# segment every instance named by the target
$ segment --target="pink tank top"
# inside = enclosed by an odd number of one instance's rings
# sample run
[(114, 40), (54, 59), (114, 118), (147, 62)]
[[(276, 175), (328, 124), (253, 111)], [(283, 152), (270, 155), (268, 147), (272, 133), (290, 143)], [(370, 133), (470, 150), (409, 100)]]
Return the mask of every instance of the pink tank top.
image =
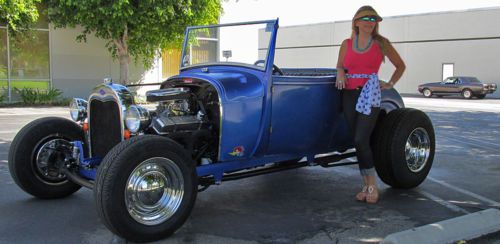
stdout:
[[(378, 73), (380, 67), (383, 60), (383, 54), (377, 42), (373, 41), (371, 46), (368, 50), (363, 53), (358, 53), (353, 50), (353, 42), (351, 39), (347, 39), (347, 50), (343, 62), (344, 68), (347, 69), (348, 74), (368, 74)], [(346, 89), (355, 89), (364, 86), (368, 79), (369, 78), (348, 78), (346, 86)]]

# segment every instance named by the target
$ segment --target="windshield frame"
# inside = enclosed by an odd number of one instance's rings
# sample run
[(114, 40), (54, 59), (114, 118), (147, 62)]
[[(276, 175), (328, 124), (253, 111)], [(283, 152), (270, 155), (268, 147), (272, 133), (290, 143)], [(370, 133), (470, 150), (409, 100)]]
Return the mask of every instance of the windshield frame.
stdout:
[[(223, 24), (210, 25), (200, 26), (193, 26), (187, 27), (184, 34), (184, 38), (179, 67), (179, 71), (208, 66), (233, 66), (244, 67), (266, 72), (270, 58), (271, 52), (274, 51), (274, 43), (273, 39), (277, 37), (275, 34), (278, 27), (277, 21), (279, 20), (267, 20), (257, 21), (243, 22)], [(237, 62), (210, 62), (206, 63), (194, 64), (187, 66), (183, 66), (183, 60), (186, 53), (186, 47), (188, 40), (188, 35), (190, 30), (196, 29), (213, 28), (234, 26), (255, 25), (257, 24), (272, 24), (273, 27), (267, 48), (264, 66), (259, 66)]]

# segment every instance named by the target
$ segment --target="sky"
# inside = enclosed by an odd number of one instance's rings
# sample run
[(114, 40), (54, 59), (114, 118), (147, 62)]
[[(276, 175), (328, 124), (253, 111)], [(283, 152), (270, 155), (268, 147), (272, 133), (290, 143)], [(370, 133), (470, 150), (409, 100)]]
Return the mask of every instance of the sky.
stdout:
[(372, 5), (382, 17), (396, 16), (414, 14), (448, 11), (456, 11), (479, 8), (500, 7), (500, 0), (392, 0), (381, 0), (373, 1), (361, 0), (346, 0), (342, 1), (328, 0), (228, 0), (223, 2), (224, 13), (221, 17), (221, 23), (243, 22), (248, 21), (274, 19), (280, 17), (280, 26), (300, 25), (307, 24), (346, 20), (350, 20), (358, 8), (364, 5)]

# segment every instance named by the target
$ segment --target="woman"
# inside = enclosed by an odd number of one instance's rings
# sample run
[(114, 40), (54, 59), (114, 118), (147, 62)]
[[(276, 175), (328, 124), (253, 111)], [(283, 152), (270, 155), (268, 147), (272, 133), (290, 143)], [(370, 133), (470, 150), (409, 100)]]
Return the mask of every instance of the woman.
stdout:
[[(404, 62), (389, 41), (378, 33), (378, 23), (383, 20), (371, 6), (363, 6), (356, 13), (352, 21), (352, 37), (343, 41), (340, 49), (337, 66), (337, 76), (336, 87), (342, 90), (342, 105), (344, 113), (353, 135), (355, 148), (364, 185), (362, 189), (356, 196), (357, 200), (375, 204), (379, 197), (378, 189), (376, 183), (373, 155), (370, 146), (370, 137), (375, 126), (380, 109), (380, 89), (391, 89), (401, 77), (405, 69)], [(381, 63), (385, 60), (386, 56), (396, 68), (388, 83), (380, 82), (377, 76)]]

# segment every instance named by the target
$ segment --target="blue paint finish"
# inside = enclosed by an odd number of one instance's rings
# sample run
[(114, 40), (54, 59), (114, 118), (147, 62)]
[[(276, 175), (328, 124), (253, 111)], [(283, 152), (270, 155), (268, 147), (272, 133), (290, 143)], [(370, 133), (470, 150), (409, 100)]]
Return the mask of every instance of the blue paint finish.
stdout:
[(232, 66), (226, 65), (224, 66), (213, 66), (207, 67), (208, 71), (204, 72), (200, 69), (191, 69), (184, 71), (178, 76), (171, 77), (170, 79), (187, 78), (195, 78), (205, 80), (213, 85), (217, 85), (220, 89), (222, 102), (230, 102), (239, 101), (251, 98), (260, 97), (264, 97), (264, 89), (263, 84), (261, 81), (263, 77), (263, 72), (258, 70), (239, 66)]
[(80, 176), (81, 176), (87, 179), (95, 181), (96, 177), (96, 168), (87, 169), (83, 168), (80, 168), (79, 171)]
[(83, 177), (90, 180), (95, 180), (96, 178), (96, 167), (101, 163), (102, 159), (101, 157), (97, 157), (87, 158), (84, 157), (84, 150), (83, 145), (81, 141), (73, 141), (72, 144), (76, 147), (77, 147), (80, 153), (79, 154), (78, 164), (79, 168), (79, 175)]
[(263, 84), (265, 85), (265, 94), (262, 114), (261, 123), (261, 127), (259, 131), (256, 143), (256, 147), (252, 153), (252, 155), (265, 155), (267, 150), (269, 139), (269, 134), (271, 127), (271, 120), (272, 98), (271, 90), (272, 88), (272, 73), (274, 61), (275, 53), (275, 48), (279, 25), (279, 17), (274, 23), (274, 28), (271, 35), (270, 43), (267, 55), (267, 59), (265, 64), (266, 68), (263, 80)]
[[(253, 153), (255, 150), (258, 132), (261, 127), (264, 92), (264, 86), (260, 81), (263, 75), (262, 71), (252, 69), (243, 67), (227, 66), (210, 66), (208, 72), (204, 72), (200, 69), (191, 69), (181, 72), (181, 74), (170, 78), (170, 80), (187, 79), (196, 79), (203, 80), (212, 85), (217, 91), (219, 95), (222, 108), (221, 119), (221, 129), (219, 161), (240, 160), (253, 157)], [(245, 151), (242, 156), (229, 154), (234, 151), (235, 147), (242, 147)]]
[(270, 163), (287, 161), (288, 160), (299, 159), (303, 156), (300, 155), (283, 154), (279, 155), (275, 155), (263, 157), (258, 157), (247, 160), (237, 161), (218, 162), (207, 165), (198, 166), (196, 169), (198, 177), (213, 175), (216, 181), (220, 181), (222, 178), (224, 172), (228, 172), (260, 166)]
[(344, 137), (347, 135), (341, 131), (335, 131), (341, 122), (340, 93), (334, 86), (335, 77), (283, 77), (275, 76), (273, 82), (274, 86), (272, 102), (272, 131), (267, 154), (279, 154), (293, 151), (297, 151), (314, 154), (334, 151), (335, 148), (331, 148), (330, 142), (337, 137)]

